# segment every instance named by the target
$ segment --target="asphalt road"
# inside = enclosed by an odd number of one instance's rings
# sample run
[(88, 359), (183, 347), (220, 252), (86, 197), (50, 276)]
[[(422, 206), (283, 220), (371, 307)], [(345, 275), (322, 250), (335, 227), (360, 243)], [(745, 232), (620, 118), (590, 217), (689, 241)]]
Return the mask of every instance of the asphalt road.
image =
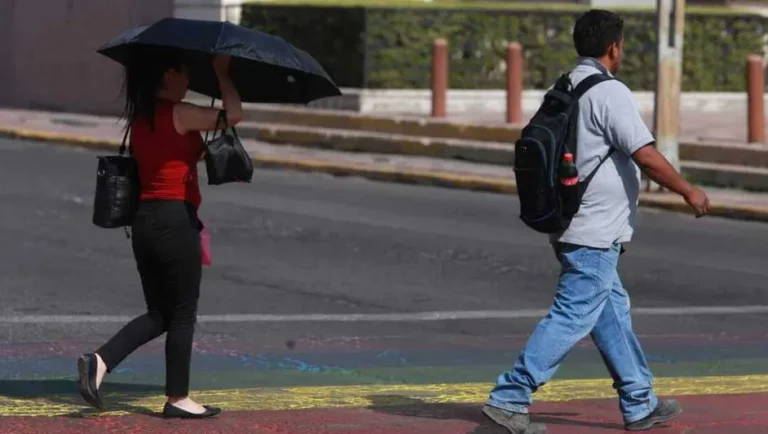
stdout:
[[(211, 229), (214, 265), (204, 271), (200, 314), (363, 314), (464, 311), (547, 309), (555, 288), (557, 267), (546, 238), (527, 229), (519, 220), (517, 197), (286, 172), (258, 170), (251, 185), (204, 186), (201, 216)], [(99, 229), (90, 223), (96, 163), (94, 152), (20, 141), (0, 140), (0, 277), (0, 317), (38, 315), (130, 315), (142, 312), (143, 302), (130, 246), (122, 230)], [(688, 375), (768, 372), (765, 314), (684, 315), (686, 306), (763, 306), (766, 302), (768, 225), (641, 210), (636, 236), (621, 261), (620, 272), (636, 306), (680, 308), (681, 315), (635, 317), (635, 323), (657, 372)], [(301, 381), (260, 370), (316, 372), (330, 366), (361, 371), (354, 381), (492, 381), (499, 368), (510, 365), (536, 318), (496, 320), (364, 322), (272, 322), (200, 323), (195, 365), (217, 374), (196, 377), (196, 385), (236, 383), (240, 385)], [(70, 376), (73, 354), (88, 350), (119, 328), (119, 323), (92, 324), (75, 321), (68, 323), (0, 324), (0, 377), (19, 378), (31, 375)], [(162, 378), (161, 342), (127, 363), (124, 378)], [(587, 344), (568, 359), (560, 376), (606, 376), (596, 353)], [(239, 372), (248, 367), (251, 377), (226, 380), (226, 371)], [(263, 355), (259, 364), (244, 356)], [(296, 355), (293, 362), (285, 362), (286, 353)], [(338, 381), (324, 376), (317, 383)]]

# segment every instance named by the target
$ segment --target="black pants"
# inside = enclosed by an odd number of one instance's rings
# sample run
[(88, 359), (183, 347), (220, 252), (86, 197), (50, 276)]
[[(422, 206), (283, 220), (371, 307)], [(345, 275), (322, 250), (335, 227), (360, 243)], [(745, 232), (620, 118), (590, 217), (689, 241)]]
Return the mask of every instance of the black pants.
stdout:
[(202, 269), (199, 235), (200, 225), (195, 208), (183, 201), (141, 201), (134, 221), (132, 245), (142, 285), (147, 308), (147, 313), (136, 318), (123, 327), (116, 335), (97, 351), (107, 365), (108, 373), (139, 347), (167, 332), (165, 348), (166, 368), (166, 396), (183, 397), (188, 395), (191, 356)]

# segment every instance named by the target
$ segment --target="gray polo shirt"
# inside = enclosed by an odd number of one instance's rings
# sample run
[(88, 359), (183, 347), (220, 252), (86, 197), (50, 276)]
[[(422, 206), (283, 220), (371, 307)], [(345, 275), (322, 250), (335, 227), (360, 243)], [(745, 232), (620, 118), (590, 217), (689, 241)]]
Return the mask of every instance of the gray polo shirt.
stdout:
[[(580, 179), (584, 179), (612, 147), (616, 149), (598, 170), (588, 186), (578, 213), (574, 217), (570, 226), (565, 232), (552, 236), (550, 240), (597, 248), (608, 248), (614, 243), (630, 242), (634, 231), (641, 179), (640, 170), (631, 158), (633, 153), (647, 144), (654, 142), (654, 138), (641, 117), (637, 104), (630, 89), (619, 80), (610, 80), (594, 86), (581, 97), (579, 104), (577, 151), (577, 165)], [(581, 58), (570, 76), (574, 86), (590, 75), (601, 72), (596, 66), (594, 59)]]

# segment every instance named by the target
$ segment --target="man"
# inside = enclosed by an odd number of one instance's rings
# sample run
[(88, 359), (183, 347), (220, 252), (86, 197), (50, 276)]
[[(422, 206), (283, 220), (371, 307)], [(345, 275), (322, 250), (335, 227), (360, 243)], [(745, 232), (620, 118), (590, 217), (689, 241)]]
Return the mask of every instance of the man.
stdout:
[[(678, 417), (683, 410), (675, 400), (659, 401), (653, 390), (653, 378), (641, 347), (632, 329), (629, 298), (618, 275), (617, 265), (623, 244), (630, 241), (634, 230), (640, 185), (640, 169), (660, 185), (682, 196), (700, 217), (708, 213), (710, 206), (706, 194), (686, 181), (653, 146), (654, 139), (642, 119), (631, 91), (619, 80), (607, 80), (592, 87), (580, 98), (577, 131), (577, 168), (582, 177), (592, 171), (611, 148), (616, 149), (596, 172), (584, 195), (581, 207), (566, 230), (552, 237), (551, 241), (562, 267), (555, 300), (548, 314), (537, 326), (512, 370), (501, 374), (483, 409), (485, 415), (514, 434), (545, 432), (547, 428), (529, 424), (528, 409), (532, 402), (532, 393), (552, 378), (561, 362), (578, 341), (590, 334), (612, 376), (627, 430), (644, 430)], [(623, 19), (606, 10), (590, 10), (582, 15), (575, 24), (573, 39), (580, 60), (570, 76), (574, 87), (591, 74), (603, 73), (613, 75), (619, 70), (623, 56)]]

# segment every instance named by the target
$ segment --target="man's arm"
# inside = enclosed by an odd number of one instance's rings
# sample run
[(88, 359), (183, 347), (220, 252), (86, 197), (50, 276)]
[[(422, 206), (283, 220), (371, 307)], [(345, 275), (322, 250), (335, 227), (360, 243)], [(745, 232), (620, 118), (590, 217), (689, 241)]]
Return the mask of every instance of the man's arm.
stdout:
[(700, 189), (691, 185), (668, 161), (651, 143), (635, 151), (631, 157), (645, 174), (658, 184), (665, 188), (674, 192), (686, 199), (686, 202), (695, 210), (697, 218), (710, 212), (710, 204), (708, 198), (704, 192)]
[(683, 197), (690, 207), (696, 211), (696, 217), (700, 217), (709, 213), (710, 209), (709, 199), (703, 190), (690, 184), (667, 160), (651, 143), (639, 149), (632, 154), (632, 158), (647, 176), (663, 187), (676, 193)]
[(674, 192), (683, 197), (687, 196), (692, 191), (693, 187), (682, 175), (678, 173), (668, 161), (653, 145), (653, 143), (649, 143), (636, 151), (631, 157), (643, 172), (654, 181), (665, 188)]
[(606, 136), (611, 144), (631, 157), (644, 173), (657, 183), (666, 188), (684, 197), (686, 201), (695, 211), (697, 216), (701, 216), (709, 212), (710, 206), (706, 194), (700, 189), (691, 185), (667, 160), (653, 145), (654, 139), (644, 122), (631, 92), (623, 83), (615, 82), (606, 82), (613, 88), (611, 93), (606, 92), (603, 116)]

